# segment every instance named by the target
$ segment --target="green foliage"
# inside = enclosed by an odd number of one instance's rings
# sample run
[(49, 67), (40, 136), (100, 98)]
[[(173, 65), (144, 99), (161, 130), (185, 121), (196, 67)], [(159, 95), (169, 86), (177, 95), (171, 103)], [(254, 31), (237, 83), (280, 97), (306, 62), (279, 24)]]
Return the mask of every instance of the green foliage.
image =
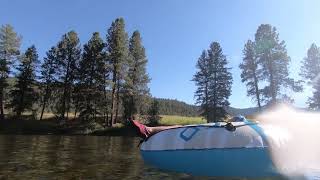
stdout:
[[(131, 109), (129, 114), (147, 114), (149, 103), (149, 92), (148, 83), (150, 80), (146, 71), (147, 60), (139, 32), (135, 30), (129, 42), (123, 18), (118, 18), (112, 24), (108, 31), (107, 37), (105, 43), (100, 37), (98, 32), (94, 33), (91, 39), (83, 47), (83, 54), (81, 54), (81, 48), (79, 39), (76, 32), (71, 31), (63, 35), (60, 41), (47, 52), (40, 69), (39, 83), (34, 79), (27, 84), (22, 85), (22, 77), (25, 77), (25, 69), (21, 67), (27, 65), (23, 62), (18, 70), (23, 72), (19, 74), (12, 86), (10, 91), (14, 96), (11, 101), (10, 105), (17, 114), (21, 114), (25, 110), (30, 110), (34, 113), (37, 112), (30, 109), (35, 102), (35, 99), (28, 99), (24, 93), (35, 93), (34, 88), (42, 95), (38, 105), (42, 107), (41, 110), (40, 120), (44, 116), (45, 110), (53, 112), (61, 120), (69, 119), (68, 115), (72, 110), (74, 113), (74, 118), (78, 118), (85, 122), (103, 120), (106, 124), (111, 125), (115, 123), (118, 116), (123, 117), (123, 111)], [(0, 70), (6, 71), (0, 75), (6, 75), (1, 79), (4, 85), (9, 74), (9, 70), (10, 64), (18, 53), (18, 47), (13, 47), (20, 45), (20, 40), (12, 30), (11, 26), (6, 26), (9, 30), (2, 28), (2, 44), (1, 65)], [(21, 95), (26, 102), (22, 104), (17, 101), (21, 99)], [(133, 99), (133, 103), (127, 103), (126, 99)], [(9, 88), (1, 91), (1, 95), (9, 90)], [(32, 74), (32, 78), (35, 78), (35, 74)], [(131, 108), (123, 108), (127, 105)], [(31, 69), (35, 70), (33, 64)], [(39, 84), (39, 88), (35, 86)]]
[(20, 43), (21, 41), (21, 37), (17, 35), (12, 26), (7, 24), (8, 25), (2, 25), (0, 29), (0, 112), (1, 110), (0, 119), (4, 119), (4, 107), (3, 103), (4, 99), (4, 91), (7, 86), (8, 86), (7, 81), (6, 81), (9, 75), (10, 71), (10, 67), (15, 59), (19, 54)]
[(298, 92), (302, 91), (301, 81), (296, 81), (289, 77), (289, 73), (288, 69), (290, 61), (290, 58), (287, 53), (285, 42), (279, 40), (279, 35), (276, 30), (276, 28), (268, 24), (263, 24), (259, 26), (255, 35), (255, 41), (253, 42), (250, 40), (246, 43), (243, 52), (244, 56), (243, 61), (239, 66), (242, 71), (241, 76), (242, 82), (247, 84), (247, 95), (252, 97), (257, 103), (260, 110), (263, 105), (262, 103), (271, 104), (281, 102), (287, 102), (292, 103), (293, 99), (287, 95), (286, 91), (289, 89), (294, 92)]
[(317, 81), (313, 83), (313, 86), (312, 86), (314, 90), (313, 95), (312, 97), (309, 97), (307, 102), (309, 106), (310, 109), (315, 110), (320, 110), (320, 80), (318, 79)]
[(129, 62), (129, 58), (128, 36), (125, 30), (125, 24), (123, 18), (118, 18), (113, 22), (108, 30), (107, 39), (107, 47), (108, 59), (111, 65), (110, 70), (111, 68), (111, 76), (112, 80), (111, 89), (111, 124), (108, 125), (115, 124), (118, 117), (120, 100), (120, 91), (123, 86), (124, 80), (127, 70), (126, 64)]
[(307, 57), (304, 58), (303, 62), (303, 66), (301, 67), (301, 71), (300, 75), (305, 79), (307, 80), (309, 84), (311, 84), (314, 90), (313, 92), (313, 96), (308, 99), (309, 108), (312, 109), (319, 110), (320, 108), (320, 77), (319, 79), (320, 73), (320, 48), (316, 46), (317, 45), (313, 43), (307, 52)]
[(262, 94), (267, 103), (277, 103), (279, 100), (292, 102), (294, 100), (281, 91), (284, 89), (289, 88), (295, 92), (303, 91), (299, 81), (297, 82), (293, 79), (289, 77), (289, 73), (288, 69), (290, 58), (287, 54), (286, 46), (284, 41), (279, 41), (279, 35), (276, 30), (276, 28), (268, 24), (263, 24), (259, 26), (255, 35), (255, 49), (257, 60), (260, 66), (261, 72), (261, 79), (268, 84), (262, 89)]
[[(59, 120), (67, 120), (69, 112), (74, 112), (74, 118), (79, 118), (84, 123), (103, 120), (108, 125), (116, 124), (116, 118), (136, 114), (147, 114), (150, 98), (148, 84), (150, 80), (146, 71), (147, 60), (141, 38), (140, 33), (135, 31), (129, 41), (128, 36), (125, 30), (125, 24), (123, 18), (118, 18), (111, 25), (107, 32), (106, 42), (103, 41), (97, 32), (93, 34), (92, 38), (83, 46), (83, 53), (77, 33), (75, 31), (71, 31), (63, 35), (60, 41), (48, 51), (40, 67), (40, 72), (39, 81), (36, 81), (35, 73), (37, 62), (37, 55), (34, 47), (29, 48), (25, 54), (21, 59), (21, 63), (18, 68), (18, 76), (14, 80), (10, 88), (4, 89), (7, 84), (7, 80), (10, 72), (10, 66), (19, 53), (20, 39), (10, 25), (2, 26), (0, 36), (0, 64), (1, 76), (0, 80), (1, 90), (1, 102), (3, 102), (3, 94), (9, 91), (13, 96), (10, 100), (10, 107), (20, 116), (25, 118), (23, 111), (30, 110), (33, 114), (37, 114), (32, 107), (34, 104), (41, 107), (41, 112), (40, 119), (49, 114), (54, 113)], [(41, 99), (36, 103), (37, 91), (40, 95)], [(133, 99), (129, 103), (127, 99)], [(48, 113), (44, 113), (47, 109)]]
[[(11, 106), (16, 113), (20, 114), (26, 110), (30, 110), (35, 102), (36, 93), (35, 89), (36, 85), (40, 84), (41, 102), (42, 107), (41, 118), (45, 109), (53, 111), (66, 120), (65, 115), (74, 110), (74, 118), (80, 117), (84, 122), (104, 119), (108, 125), (115, 124), (118, 117), (127, 117), (137, 114), (149, 114), (153, 117), (157, 117), (161, 114), (168, 114), (184, 116), (198, 116), (200, 112), (209, 121), (216, 121), (224, 117), (227, 112), (240, 112), (236, 109), (230, 108), (228, 99), (231, 94), (232, 78), (226, 57), (223, 53), (219, 43), (213, 42), (208, 50), (203, 51), (196, 65), (197, 71), (193, 79), (197, 87), (195, 94), (196, 100), (200, 107), (189, 105), (176, 100), (158, 99), (151, 101), (148, 85), (150, 79), (146, 70), (146, 66), (148, 62), (139, 31), (135, 31), (129, 40), (125, 28), (125, 24), (123, 18), (117, 18), (108, 30), (105, 43), (98, 33), (94, 33), (91, 39), (83, 47), (83, 52), (76, 32), (72, 31), (65, 34), (57, 44), (48, 51), (41, 67), (40, 83), (35, 81), (36, 52), (34, 47), (28, 49), (25, 55), (21, 57), (21, 62), (18, 68), (18, 75), (15, 79), (11, 90), (6, 86), (11, 66), (19, 53), (20, 37), (15, 33), (10, 25), (2, 26), (0, 30), (0, 73), (1, 111), (3, 111), (2, 105), (4, 93), (10, 91), (12, 95)], [(240, 65), (242, 82), (246, 83), (248, 96), (256, 100), (259, 107), (266, 103), (271, 103), (290, 98), (286, 96), (285, 90), (301, 91), (302, 89), (299, 83), (290, 78), (288, 69), (290, 60), (285, 47), (285, 42), (279, 40), (279, 36), (275, 28), (267, 24), (262, 24), (257, 31), (254, 42), (249, 40), (245, 45), (243, 52), (243, 61)], [(320, 49), (314, 44), (310, 47), (300, 74), (314, 86), (314, 95), (308, 101), (311, 108), (319, 109), (320, 85), (317, 77), (320, 72)]]
[(261, 69), (258, 69), (258, 61), (256, 53), (255, 44), (255, 43), (250, 40), (249, 39), (245, 45), (243, 52), (244, 57), (243, 58), (243, 62), (238, 67), (242, 70), (241, 74), (241, 78), (243, 83), (246, 83), (247, 89), (247, 96), (251, 96), (257, 103), (257, 104), (260, 110), (261, 108), (261, 90), (259, 87), (259, 82), (261, 79), (262, 73)]
[(103, 50), (105, 46), (103, 41), (100, 37), (99, 33), (95, 32), (87, 44), (85, 44), (81, 60), (79, 64), (78, 81), (78, 86), (77, 95), (79, 99), (79, 104), (80, 116), (81, 120), (86, 121), (93, 120), (94, 122), (97, 115), (102, 115), (105, 108), (104, 103), (108, 103), (104, 101), (105, 99), (105, 79), (106, 69), (105, 60), (106, 56)]
[(207, 51), (203, 51), (198, 61), (196, 66), (198, 70), (194, 76), (193, 80), (197, 87), (195, 94), (197, 104), (200, 104), (202, 112), (201, 115), (205, 117), (208, 122), (221, 120), (227, 113), (225, 110), (225, 108), (230, 105), (228, 99), (231, 94), (232, 77), (230, 71), (231, 68), (227, 67), (228, 63), (226, 58), (223, 54), (220, 46), (218, 42), (213, 42), (210, 47)]
[(55, 71), (57, 67), (57, 51), (56, 47), (52, 47), (46, 54), (46, 56), (43, 61), (40, 72), (41, 73), (40, 80), (41, 81), (40, 86), (42, 97), (42, 107), (41, 111), (40, 120), (42, 120), (44, 112), (49, 100), (52, 98), (52, 92), (54, 91), (56, 80), (57, 82), (55, 75), (56, 74)]
[(81, 51), (79, 39), (77, 34), (75, 31), (71, 31), (64, 35), (63, 34), (61, 41), (57, 44), (57, 80), (61, 87), (62, 97), (61, 95), (60, 103), (56, 105), (59, 110), (60, 117), (63, 121), (65, 117), (65, 113), (69, 114), (71, 103), (72, 93), (74, 89), (74, 85), (79, 61), (81, 57)]
[(302, 68), (301, 66), (301, 71), (300, 75), (310, 83), (319, 75), (320, 71), (320, 49), (317, 45), (313, 43), (307, 52), (307, 57), (304, 58), (302, 64), (303, 62)]
[(148, 84), (150, 80), (146, 71), (146, 67), (147, 61), (144, 48), (142, 45), (140, 34), (138, 31), (135, 31), (132, 36), (129, 44), (130, 58), (128, 62), (128, 71), (127, 75), (125, 79), (123, 102), (124, 108), (124, 117), (130, 117), (135, 114), (141, 113), (141, 107), (146, 103), (146, 99), (149, 95), (149, 91)]
[(159, 98), (156, 98), (156, 99), (159, 103), (159, 114), (164, 115), (172, 115), (183, 116), (194, 117), (199, 116), (199, 109), (197, 106), (193, 105), (187, 104), (184, 102), (176, 100)]
[[(0, 29), (0, 53), (1, 65), (11, 65), (17, 56), (18, 55), (20, 54), (19, 50), (21, 41), (21, 36), (20, 36), (16, 33), (11, 25), (7, 24), (6, 25), (2, 25)], [(5, 71), (2, 71), (6, 73), (1, 73), (1, 77), (9, 74), (9, 68), (1, 67), (1, 71), (4, 68)]]
[(46, 56), (43, 61), (40, 72), (41, 74), (40, 79), (42, 83), (51, 84), (58, 80), (56, 79), (55, 75), (56, 73), (55, 71), (57, 68), (57, 48), (55, 47), (51, 47), (51, 48), (47, 53), (46, 51)]
[(153, 103), (152, 101), (150, 108), (149, 109), (148, 116), (149, 114), (149, 120), (150, 124), (157, 125), (155, 124), (159, 124), (160, 117), (159, 114), (159, 101), (158, 103), (157, 99), (153, 99)]
[(11, 92), (12, 100), (10, 104), (10, 107), (12, 107), (14, 112), (16, 113), (18, 117), (26, 110), (32, 110), (33, 104), (36, 102), (37, 98), (37, 94), (34, 89), (34, 88), (36, 84), (36, 77), (35, 70), (38, 63), (39, 63), (38, 58), (37, 52), (35, 46), (31, 46), (31, 47), (27, 49), (23, 56), (21, 57), (21, 61), (17, 69), (18, 71), (17, 79), (17, 83), (15, 84), (14, 88)]
[(213, 62), (210, 62), (206, 51), (203, 51), (200, 57), (197, 62), (196, 68), (198, 69), (198, 72), (194, 75), (193, 82), (194, 80), (197, 87), (197, 89), (195, 93), (196, 100), (196, 104), (200, 104), (202, 113), (200, 114), (203, 116), (209, 121), (209, 94), (209, 85), (211, 81), (213, 81), (212, 77), (212, 73), (209, 69), (212, 63)]

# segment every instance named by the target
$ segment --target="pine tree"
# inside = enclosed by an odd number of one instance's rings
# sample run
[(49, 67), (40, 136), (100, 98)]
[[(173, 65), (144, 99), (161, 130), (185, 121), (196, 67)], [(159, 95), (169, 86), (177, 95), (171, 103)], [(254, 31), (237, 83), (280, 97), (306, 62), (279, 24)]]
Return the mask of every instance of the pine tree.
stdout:
[(104, 96), (106, 65), (105, 67), (105, 56), (104, 49), (105, 45), (103, 41), (100, 37), (99, 33), (95, 32), (92, 37), (87, 44), (84, 45), (84, 49), (81, 62), (80, 60), (79, 72), (80, 102), (79, 109), (80, 107), (80, 115), (81, 119), (86, 121), (95, 120), (97, 114), (100, 115), (104, 112), (103, 106), (103, 102)]
[(14, 30), (12, 26), (7, 24), (8, 25), (5, 25), (1, 26), (0, 31), (0, 120), (4, 119), (4, 91), (7, 86), (8, 86), (7, 82), (6, 82), (10, 72), (10, 67), (15, 59), (19, 54), (20, 43), (21, 41), (21, 36), (18, 36), (16, 32), (14, 32)]
[(30, 46), (32, 47), (28, 48), (22, 57), (18, 69), (17, 82), (14, 87), (14, 88), (11, 93), (12, 99), (10, 106), (16, 114), (19, 117), (26, 110), (32, 110), (33, 105), (37, 99), (37, 94), (34, 89), (36, 85), (36, 77), (35, 70), (38, 63), (39, 63), (38, 58), (37, 52), (35, 46)]
[(125, 24), (123, 18), (117, 18), (112, 24), (108, 31), (107, 38), (107, 46), (108, 58), (110, 62), (111, 66), (112, 85), (111, 100), (111, 124), (110, 125), (115, 124), (118, 117), (119, 110), (120, 92), (121, 87), (123, 84), (125, 76), (127, 70), (125, 64), (128, 60), (129, 56), (128, 43), (128, 37), (125, 31)]
[(307, 80), (308, 80), (308, 83), (311, 83), (320, 73), (320, 49), (317, 45), (313, 43), (307, 52), (307, 57), (304, 58), (302, 68), (301, 66), (301, 71), (300, 75)]
[(279, 41), (279, 35), (276, 30), (276, 28), (268, 24), (263, 24), (259, 26), (257, 31), (255, 35), (256, 53), (258, 60), (259, 64), (261, 64), (262, 74), (261, 78), (266, 81), (267, 81), (268, 85), (266, 85), (262, 91), (264, 98), (270, 102), (271, 104), (276, 103), (280, 99), (288, 99), (289, 97), (281, 93), (283, 88), (291, 88), (295, 92), (303, 91), (301, 86), (299, 82), (295, 82), (292, 78), (289, 77), (288, 65), (289, 67), (290, 58), (287, 54), (286, 46), (284, 41)]
[(200, 104), (201, 105), (201, 109), (202, 111), (201, 116), (204, 116), (209, 122), (209, 112), (210, 108), (209, 103), (209, 85), (211, 81), (213, 81), (211, 72), (209, 70), (210, 63), (208, 58), (207, 53), (206, 51), (203, 51), (200, 57), (197, 62), (196, 68), (198, 69), (197, 73), (194, 76), (193, 80), (195, 83), (197, 87), (197, 89), (195, 93), (196, 100), (196, 104)]
[(227, 67), (228, 63), (226, 58), (223, 54), (220, 46), (218, 42), (213, 42), (210, 47), (207, 51), (207, 53), (203, 52), (197, 63), (197, 67), (198, 71), (195, 75), (193, 81), (195, 81), (197, 88), (195, 95), (197, 104), (201, 104), (202, 115), (206, 118), (208, 122), (213, 121), (218, 121), (226, 115), (225, 108), (230, 105), (228, 99), (231, 94), (232, 77), (230, 71), (231, 68)]
[(259, 108), (261, 111), (261, 89), (259, 89), (259, 82), (261, 79), (261, 69), (259, 69), (258, 64), (258, 63), (255, 51), (255, 43), (250, 40), (249, 39), (245, 45), (243, 52), (244, 57), (243, 58), (243, 62), (238, 67), (242, 70), (241, 77), (243, 83), (246, 83), (247, 89), (247, 94), (248, 96), (252, 96), (255, 101), (256, 101)]
[(320, 110), (320, 79), (318, 79), (315, 81), (314, 82), (312, 86), (314, 90), (313, 92), (313, 96), (308, 98), (307, 104), (308, 103), (310, 109), (315, 110)]
[(123, 100), (125, 118), (130, 117), (135, 114), (140, 113), (140, 107), (146, 102), (146, 98), (149, 94), (148, 84), (150, 80), (146, 71), (146, 67), (147, 61), (144, 48), (142, 45), (140, 34), (138, 31), (135, 31), (132, 36), (130, 40), (129, 49), (131, 57), (129, 63), (128, 73), (126, 78), (125, 89), (125, 94)]
[(61, 120), (65, 120), (65, 113), (68, 120), (68, 114), (70, 110), (72, 94), (74, 87), (75, 79), (79, 61), (81, 57), (81, 49), (79, 39), (77, 33), (74, 31), (70, 31), (62, 37), (61, 41), (57, 44), (57, 71), (58, 81), (62, 87), (62, 95), (59, 105), (58, 103), (58, 108), (60, 115)]
[(215, 42), (210, 45), (208, 52), (209, 63), (210, 62), (212, 62), (210, 67), (212, 72), (213, 80), (210, 84), (209, 89), (209, 97), (211, 97), (209, 101), (211, 105), (212, 114), (212, 118), (208, 117), (214, 121), (216, 121), (223, 117), (225, 117), (226, 113), (225, 108), (230, 105), (228, 99), (231, 94), (232, 78), (230, 71), (232, 69), (227, 67), (228, 63), (226, 58), (224, 54), (223, 56), (222, 50), (219, 44), (220, 43)]
[(41, 111), (40, 120), (42, 120), (44, 112), (50, 98), (51, 98), (51, 94), (55, 86), (56, 81), (57, 81), (55, 76), (56, 72), (55, 73), (57, 62), (57, 51), (56, 47), (52, 47), (46, 54), (46, 58), (45, 56), (42, 66), (41, 64), (41, 74), (40, 78), (41, 82), (41, 88), (43, 93), (42, 102), (42, 106)]
[(153, 100), (149, 109), (148, 112), (150, 124), (155, 125), (159, 124), (160, 117), (159, 114), (159, 101), (155, 98), (153, 98)]
[(317, 45), (313, 43), (310, 48), (309, 48), (307, 53), (307, 57), (304, 58), (303, 62), (303, 66), (301, 67), (301, 71), (300, 75), (305, 79), (307, 80), (307, 81), (313, 88), (314, 89), (313, 96), (308, 99), (309, 108), (319, 110), (320, 108), (320, 49)]

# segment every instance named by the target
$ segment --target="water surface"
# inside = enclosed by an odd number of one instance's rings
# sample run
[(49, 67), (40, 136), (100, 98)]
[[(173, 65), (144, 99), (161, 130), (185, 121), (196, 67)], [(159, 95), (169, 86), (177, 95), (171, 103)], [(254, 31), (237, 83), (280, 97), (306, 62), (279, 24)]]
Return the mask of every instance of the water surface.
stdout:
[(138, 144), (140, 139), (128, 137), (113, 137), (91, 136), (34, 136), (12, 135), (0, 135), (0, 179), (124, 179), (122, 180), (143, 179), (147, 180), (154, 179), (217, 179), (217, 178), (194, 177), (186, 174), (176, 173), (164, 171), (145, 165), (139, 153)]

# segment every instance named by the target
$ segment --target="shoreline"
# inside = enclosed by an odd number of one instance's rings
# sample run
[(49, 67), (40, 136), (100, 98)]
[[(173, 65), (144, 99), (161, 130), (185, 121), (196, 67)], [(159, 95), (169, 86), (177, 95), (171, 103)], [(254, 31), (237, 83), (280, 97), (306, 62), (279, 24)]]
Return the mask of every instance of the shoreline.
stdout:
[(88, 136), (135, 136), (134, 130), (127, 126), (115, 127), (107, 127), (103, 129), (92, 130), (88, 132), (86, 129), (80, 126), (74, 126), (66, 128), (60, 128), (57, 123), (49, 120), (45, 120), (41, 121), (37, 120), (0, 120), (0, 135), (53, 135)]
[[(0, 120), (0, 135), (68, 135), (75, 136), (73, 135), (106, 136), (136, 136), (134, 130), (130, 127), (126, 126), (122, 124), (116, 124), (112, 127), (103, 127), (100, 123), (95, 123), (91, 129), (86, 126), (82, 124), (77, 120), (71, 120), (66, 123), (65, 127), (59, 126), (59, 122), (55, 119), (51, 117), (43, 120), (36, 120), (30, 119), (26, 117), (23, 119), (15, 119), (12, 117), (4, 120)], [(159, 124), (155, 125), (156, 126), (184, 125), (193, 124), (200, 124), (206, 122), (200, 117), (193, 117), (170, 115), (160, 115)], [(148, 124), (152, 127), (153, 125)]]

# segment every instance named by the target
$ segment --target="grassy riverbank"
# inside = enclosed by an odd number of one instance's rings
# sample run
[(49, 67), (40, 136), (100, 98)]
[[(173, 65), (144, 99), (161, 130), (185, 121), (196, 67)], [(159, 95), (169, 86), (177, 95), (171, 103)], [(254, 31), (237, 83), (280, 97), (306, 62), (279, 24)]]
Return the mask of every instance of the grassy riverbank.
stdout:
[(162, 125), (182, 125), (195, 124), (199, 124), (206, 123), (206, 120), (201, 117), (190, 117), (180, 116), (166, 115), (162, 115), (159, 124)]

